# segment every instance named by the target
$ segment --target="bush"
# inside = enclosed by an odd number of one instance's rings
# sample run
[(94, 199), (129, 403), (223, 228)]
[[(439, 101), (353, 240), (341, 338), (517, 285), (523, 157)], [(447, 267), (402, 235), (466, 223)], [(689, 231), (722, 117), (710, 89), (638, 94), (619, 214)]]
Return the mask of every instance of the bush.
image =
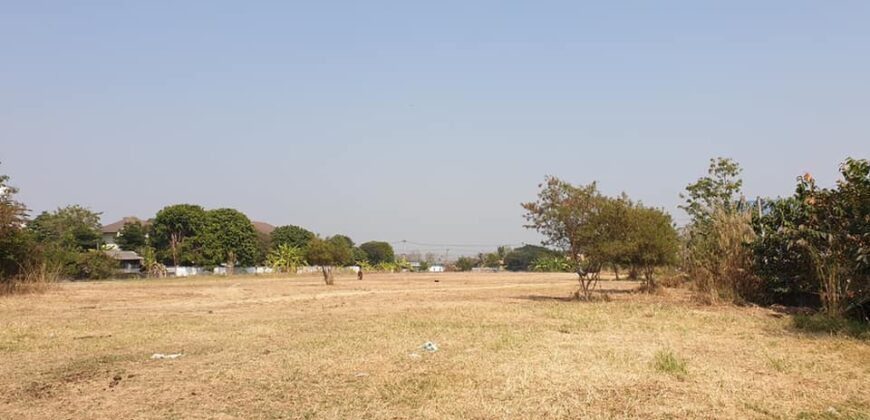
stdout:
[(115, 259), (107, 255), (101, 251), (93, 250), (79, 254), (76, 265), (77, 272), (75, 277), (79, 279), (87, 279), (91, 280), (106, 279), (112, 277), (115, 273), (119, 265)]

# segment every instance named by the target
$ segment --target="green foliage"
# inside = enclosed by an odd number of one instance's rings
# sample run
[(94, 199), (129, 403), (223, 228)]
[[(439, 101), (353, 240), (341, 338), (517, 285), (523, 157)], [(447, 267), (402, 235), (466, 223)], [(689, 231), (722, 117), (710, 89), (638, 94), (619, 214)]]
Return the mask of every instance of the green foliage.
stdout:
[(655, 353), (654, 358), (653, 365), (656, 370), (660, 372), (672, 375), (677, 378), (682, 379), (688, 375), (687, 362), (683, 359), (679, 357), (670, 350), (660, 350)]
[(425, 260), (419, 262), (418, 271), (421, 272), (426, 272), (430, 269), (431, 265), (432, 264)]
[(236, 210), (226, 208), (206, 211), (205, 220), (200, 240), (205, 264), (216, 266), (225, 263), (229, 266), (237, 265), (242, 266), (253, 265), (256, 261), (259, 253), (256, 231), (248, 217)]
[(272, 247), (275, 248), (282, 244), (303, 249), (307, 247), (310, 241), (315, 238), (315, 234), (301, 227), (293, 225), (276, 227), (270, 234)]
[[(679, 239), (670, 216), (662, 210), (647, 208), (638, 203), (634, 203), (624, 194), (616, 199), (600, 195), (594, 183), (578, 187), (549, 176), (539, 193), (537, 202), (523, 203), (526, 212), (525, 217), (530, 223), (525, 227), (534, 228), (547, 237), (546, 243), (556, 246), (565, 252), (569, 264), (580, 276), (580, 284), (584, 297), (588, 299), (597, 282), (601, 268), (608, 265), (612, 266), (627, 265), (644, 273), (649, 286), (653, 286), (653, 274), (657, 267), (671, 265), (676, 262), (679, 245)], [(565, 262), (552, 259), (541, 259), (539, 270), (563, 271)]]
[(488, 268), (499, 269), (502, 265), (502, 261), (498, 253), (488, 253), (479, 255), (479, 260), (481, 265)]
[(335, 235), (331, 237), (332, 240), (337, 241), (341, 241), (345, 243), (347, 247), (352, 248), (354, 248), (355, 244), (353, 240), (348, 236), (338, 234), (340, 235)]
[(352, 253), (349, 265), (350, 264), (356, 264), (359, 262), (368, 260), (368, 255), (364, 250), (359, 247), (352, 247)]
[(739, 177), (742, 170), (737, 162), (729, 158), (718, 158), (709, 160), (708, 176), (703, 177), (686, 187), (686, 194), (680, 194), (681, 198), (685, 199), (686, 204), (680, 207), (692, 217), (693, 224), (700, 225), (709, 222), (716, 210), (730, 214), (740, 210), (742, 201), (740, 197), (740, 193), (742, 186), (742, 181)]
[(572, 272), (574, 267), (573, 263), (566, 257), (562, 255), (543, 255), (532, 262), (532, 270), (538, 272)]
[(478, 260), (471, 257), (463, 256), (458, 258), (454, 264), (458, 271), (469, 271), (478, 265)]
[(79, 279), (97, 280), (102, 279), (106, 279), (112, 277), (119, 265), (118, 261), (99, 250), (91, 250), (77, 254), (77, 260), (75, 266), (76, 270), (75, 277)]
[(259, 231), (255, 228), (257, 239), (258, 256), (255, 264), (257, 265), (266, 264), (269, 254), (272, 249), (272, 243), (270, 235)]
[(18, 189), (8, 185), (9, 176), (0, 174), (0, 282), (11, 279), (18, 274), (21, 266), (26, 263), (31, 254), (30, 250), (33, 245), (33, 238), (24, 227), (27, 219), (27, 209), (24, 204), (16, 200), (14, 196), (18, 193)]
[(793, 325), (796, 329), (807, 332), (833, 334), (840, 334), (863, 339), (870, 339), (870, 324), (838, 316), (833, 316), (826, 314), (815, 314), (811, 315), (795, 315), (793, 319)]
[(559, 254), (549, 249), (544, 247), (532, 245), (524, 245), (524, 246), (511, 250), (504, 255), (503, 260), (506, 269), (510, 271), (531, 271), (536, 260), (546, 256), (554, 256)]
[(57, 209), (53, 212), (43, 212), (28, 224), (28, 228), (33, 232), (37, 241), (41, 243), (55, 245), (78, 252), (91, 249), (98, 249), (101, 241), (101, 233), (100, 214), (78, 205), (73, 205)]
[(647, 287), (651, 289), (655, 287), (653, 276), (656, 267), (669, 266), (676, 264), (679, 247), (679, 239), (670, 215), (661, 210), (639, 206), (634, 206), (628, 212), (624, 225), (628, 226), (625, 242), (626, 246), (623, 250), (624, 254), (616, 254), (615, 263), (624, 262), (643, 271)]
[(343, 237), (334, 236), (329, 238), (323, 239), (316, 237), (309, 242), (306, 252), (306, 259), (311, 264), (321, 266), (326, 284), (331, 286), (334, 282), (334, 267), (347, 265), (352, 263), (353, 249)]
[(284, 273), (295, 273), (298, 267), (307, 264), (305, 260), (305, 251), (301, 248), (292, 246), (285, 244), (279, 244), (276, 248), (271, 251), (267, 259), (267, 264), (275, 270)]
[(375, 265), (386, 262), (390, 263), (395, 261), (395, 256), (393, 248), (389, 243), (380, 241), (371, 241), (361, 244), (360, 248), (365, 252), (367, 261), (371, 264)]
[(762, 238), (754, 247), (756, 264), (763, 279), (780, 289), (802, 291), (812, 287), (818, 292), (828, 316), (835, 317), (849, 314), (865, 320), (870, 319), (868, 312), (870, 305), (870, 161), (849, 158), (840, 166), (842, 178), (833, 189), (819, 188), (810, 174), (799, 178), (795, 196), (790, 199), (773, 201), (765, 207), (765, 214), (755, 218), (754, 227)]
[(796, 235), (799, 226), (806, 222), (805, 207), (796, 196), (763, 201), (759, 212), (753, 214), (752, 227), (756, 237), (751, 246), (753, 254), (753, 267), (755, 272), (762, 281), (764, 301), (768, 303), (785, 301), (818, 293), (818, 284), (811, 274), (814, 270), (812, 261), (799, 246), (794, 246), (799, 239)]
[(145, 228), (141, 222), (136, 221), (125, 223), (120, 231), (116, 241), (119, 247), (124, 250), (135, 251), (139, 251), (147, 245), (147, 233)]
[(151, 234), (150, 239), (157, 252), (158, 258), (161, 262), (175, 266), (182, 265), (199, 265), (203, 260), (197, 238), (204, 230), (206, 222), (206, 212), (201, 206), (188, 204), (179, 204), (165, 207), (158, 212), (151, 227)]

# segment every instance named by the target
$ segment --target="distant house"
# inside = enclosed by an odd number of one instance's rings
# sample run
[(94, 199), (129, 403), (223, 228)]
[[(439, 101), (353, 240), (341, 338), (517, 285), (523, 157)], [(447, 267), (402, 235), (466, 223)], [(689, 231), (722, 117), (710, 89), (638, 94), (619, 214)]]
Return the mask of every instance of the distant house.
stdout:
[(143, 265), (143, 258), (133, 251), (124, 251), (116, 249), (110, 249), (103, 252), (118, 261), (118, 266), (116, 270), (117, 273), (123, 275), (137, 275), (141, 272)]
[(144, 227), (150, 224), (150, 220), (143, 220), (132, 216), (125, 217), (120, 220), (102, 227), (102, 235), (103, 243), (107, 249), (118, 249), (117, 240), (124, 225), (138, 222), (143, 224)]

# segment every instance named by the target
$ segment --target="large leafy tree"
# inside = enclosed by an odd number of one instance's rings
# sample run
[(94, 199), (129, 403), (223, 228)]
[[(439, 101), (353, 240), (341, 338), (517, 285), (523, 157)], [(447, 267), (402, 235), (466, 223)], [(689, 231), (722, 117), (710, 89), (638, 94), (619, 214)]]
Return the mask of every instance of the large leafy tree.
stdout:
[(218, 265), (226, 263), (229, 268), (236, 265), (245, 266), (253, 265), (256, 261), (259, 253), (256, 231), (248, 217), (235, 209), (224, 208), (206, 211), (205, 221), (200, 241), (205, 264)]
[(270, 234), (272, 247), (275, 248), (281, 245), (286, 245), (299, 248), (305, 248), (311, 240), (315, 238), (315, 234), (301, 227), (293, 225), (276, 227)]
[(343, 266), (352, 263), (353, 249), (344, 238), (335, 236), (329, 238), (323, 239), (316, 237), (309, 242), (306, 252), (306, 258), (309, 264), (320, 266), (323, 274), (326, 285), (334, 285), (334, 275), (335, 267)]
[(0, 281), (17, 273), (19, 268), (29, 254), (30, 242), (30, 236), (24, 228), (28, 211), (25, 205), (14, 198), (19, 189), (8, 185), (9, 176), (0, 174)]
[(598, 191), (595, 183), (583, 186), (575, 186), (556, 177), (547, 177), (544, 183), (540, 185), (537, 201), (521, 204), (526, 211), (524, 216), (528, 223), (525, 227), (537, 230), (546, 237), (545, 244), (564, 251), (579, 276), (580, 288), (577, 295), (589, 299), (597, 283), (601, 262), (586, 258), (586, 253), (591, 250), (597, 238), (591, 221), (599, 212), (603, 198)]
[(40, 214), (28, 225), (39, 242), (55, 245), (78, 252), (90, 249), (98, 249), (102, 238), (101, 234), (100, 213), (94, 212), (87, 208), (77, 205), (70, 205), (51, 212), (44, 212)]
[(120, 231), (116, 241), (119, 247), (124, 250), (135, 251), (141, 251), (147, 244), (147, 231), (141, 222), (138, 221), (126, 222)]
[(395, 256), (393, 247), (389, 243), (381, 241), (372, 241), (361, 244), (359, 248), (365, 252), (366, 258), (370, 264), (375, 265), (382, 263), (391, 263), (395, 261)]
[(198, 264), (202, 259), (196, 237), (202, 233), (206, 222), (206, 212), (201, 206), (188, 204), (178, 204), (165, 207), (158, 212), (151, 227), (151, 241), (157, 252), (158, 259), (165, 263), (177, 266), (181, 264)]

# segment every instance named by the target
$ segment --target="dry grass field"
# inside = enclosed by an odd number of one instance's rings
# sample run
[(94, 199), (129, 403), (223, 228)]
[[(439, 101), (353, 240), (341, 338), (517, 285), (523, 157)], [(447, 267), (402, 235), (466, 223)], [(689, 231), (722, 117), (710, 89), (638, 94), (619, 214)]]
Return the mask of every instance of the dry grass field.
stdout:
[[(45, 294), (0, 297), (0, 418), (178, 418), (710, 418), (870, 418), (870, 343), (853, 339), (794, 332), (788, 317), (777, 317), (766, 309), (696, 305), (682, 290), (668, 290), (653, 296), (631, 292), (636, 283), (603, 282), (611, 300), (591, 303), (563, 300), (576, 288), (573, 274), (440, 274), (368, 275), (364, 281), (341, 276), (334, 287), (323, 286), (319, 277), (271, 278), (212, 278), (62, 284)], [(177, 359), (152, 360), (153, 353), (182, 353)], [(420, 348), (425, 341), (437, 342), (440, 351), (430, 353)]]

